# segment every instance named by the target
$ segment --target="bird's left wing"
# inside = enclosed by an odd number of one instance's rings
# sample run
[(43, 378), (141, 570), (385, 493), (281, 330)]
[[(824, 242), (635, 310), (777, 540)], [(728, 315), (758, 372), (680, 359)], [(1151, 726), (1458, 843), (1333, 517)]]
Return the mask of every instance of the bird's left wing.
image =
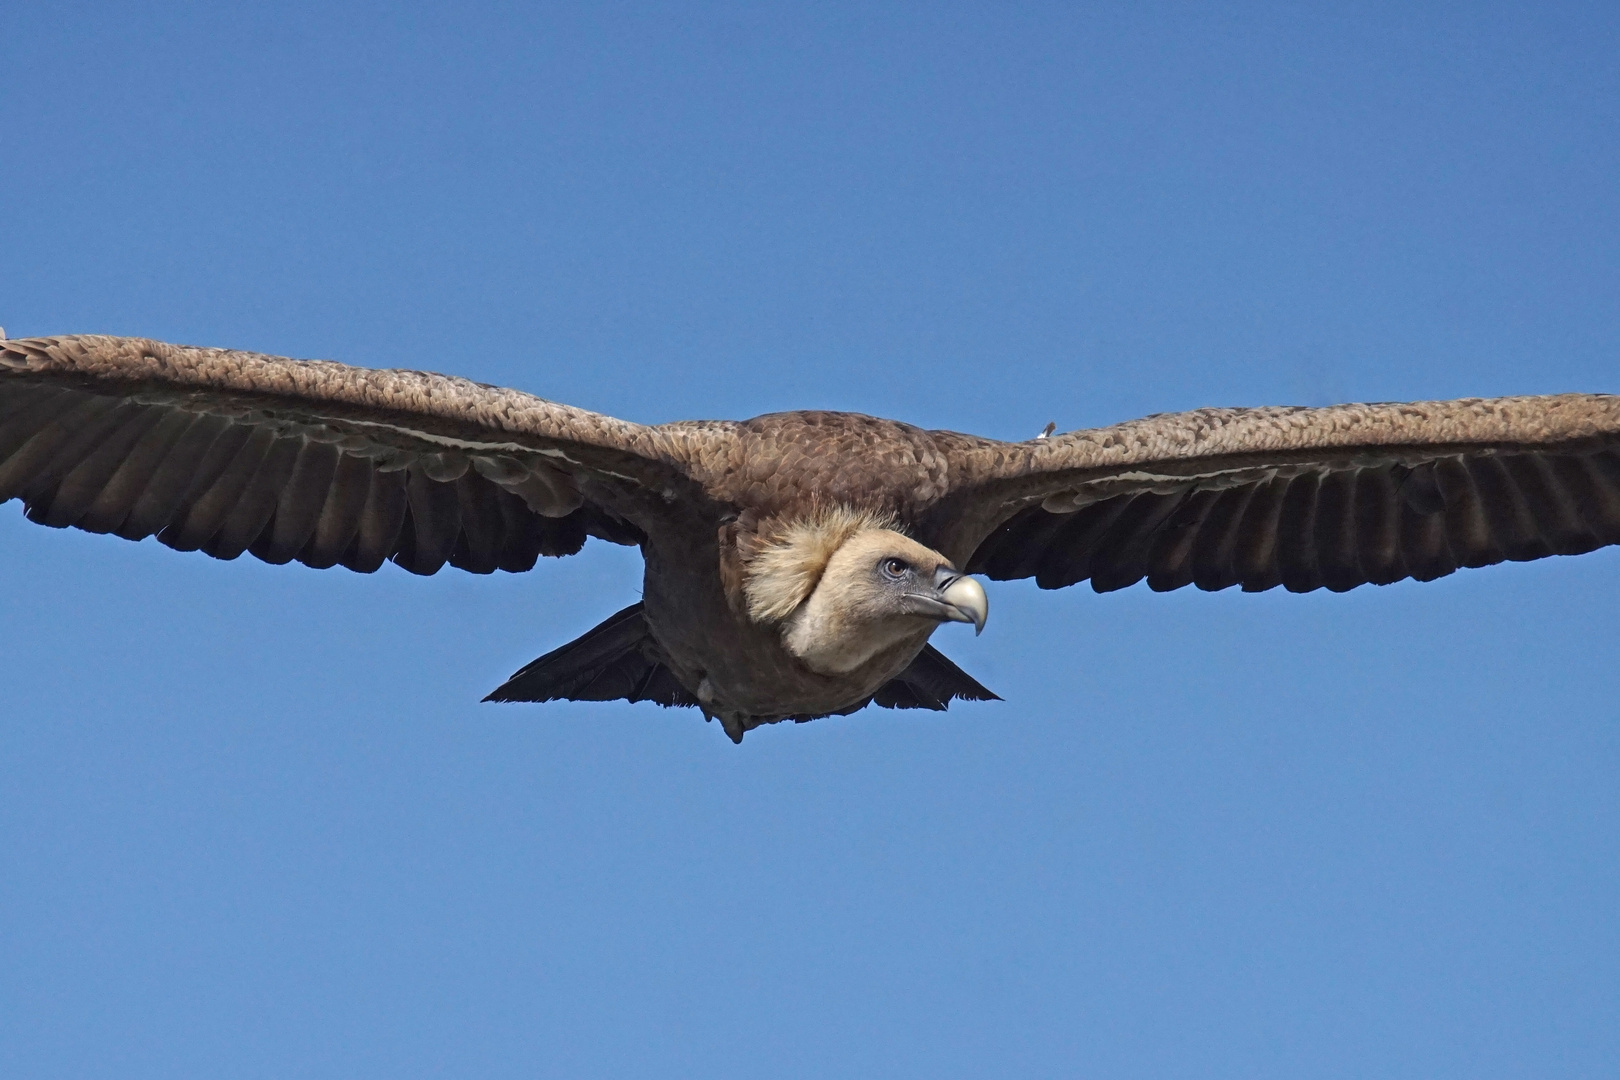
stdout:
[(703, 501), (685, 466), (711, 440), (724, 439), (723, 424), (647, 427), (463, 379), (411, 371), (381, 370), (128, 338), (84, 335), (0, 341), (0, 502), (20, 497), (30, 521), (138, 539), (153, 535), (169, 546), (229, 559), (247, 551), (266, 561), (371, 571), (390, 559), (413, 573), (430, 574), (447, 564), (475, 572), (528, 570), (538, 555), (572, 554), (591, 536), (636, 544), (657, 517)]
[(952, 436), (952, 493), (933, 510), (932, 530), (975, 571), (997, 579), (1034, 577), (1043, 588), (1060, 588), (1088, 579), (1099, 593), (1145, 580), (1156, 591), (1186, 586), (1347, 590), (1361, 584), (1433, 579), (1463, 567), (1581, 552), (1620, 541), (1620, 396), (1570, 395), (1306, 408), (1204, 409), (1014, 444)]

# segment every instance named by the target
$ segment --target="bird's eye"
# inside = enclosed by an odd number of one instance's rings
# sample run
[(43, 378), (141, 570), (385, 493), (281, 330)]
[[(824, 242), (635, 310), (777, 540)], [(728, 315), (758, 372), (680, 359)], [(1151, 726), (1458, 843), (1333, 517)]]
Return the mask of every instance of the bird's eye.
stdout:
[(905, 576), (911, 568), (907, 562), (899, 558), (891, 557), (885, 559), (880, 565), (883, 573), (889, 577), (898, 578)]

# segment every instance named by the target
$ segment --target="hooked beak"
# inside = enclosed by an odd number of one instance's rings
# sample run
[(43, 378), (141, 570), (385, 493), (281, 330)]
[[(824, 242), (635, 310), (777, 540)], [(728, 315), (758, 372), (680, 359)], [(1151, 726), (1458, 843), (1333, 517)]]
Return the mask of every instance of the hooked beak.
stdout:
[(942, 566), (936, 571), (933, 596), (914, 594), (910, 597), (926, 610), (920, 612), (945, 621), (973, 623), (977, 634), (982, 632), (988, 616), (988, 598), (983, 588), (974, 578), (963, 575), (951, 568)]

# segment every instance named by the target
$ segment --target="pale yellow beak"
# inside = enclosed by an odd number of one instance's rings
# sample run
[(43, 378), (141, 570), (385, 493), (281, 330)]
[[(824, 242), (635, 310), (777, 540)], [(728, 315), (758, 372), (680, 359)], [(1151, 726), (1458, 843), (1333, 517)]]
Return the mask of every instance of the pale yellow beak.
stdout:
[(940, 595), (943, 601), (960, 614), (951, 616), (952, 621), (972, 622), (975, 626), (976, 635), (982, 632), (988, 616), (988, 600), (986, 592), (976, 579), (965, 575), (955, 579)]

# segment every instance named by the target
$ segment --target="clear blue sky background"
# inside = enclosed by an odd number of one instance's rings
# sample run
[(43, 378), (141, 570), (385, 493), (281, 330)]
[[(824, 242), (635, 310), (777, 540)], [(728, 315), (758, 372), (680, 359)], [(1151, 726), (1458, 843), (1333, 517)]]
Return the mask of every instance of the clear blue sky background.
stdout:
[[(881, 712), (754, 733), (739, 749), (694, 714), (642, 705), (484, 706), (477, 699), (513, 670), (638, 596), (638, 556), (602, 544), (519, 577), (373, 575), (232, 563), (25, 524), (15, 502), (0, 510), (0, 1073), (8, 1077), (1566, 1077), (1610, 1075), (1620, 1052), (1620, 555), (1615, 550), (1341, 595), (1040, 592), (1027, 583), (997, 585), (983, 638), (947, 626), (935, 643), (1008, 700), (926, 715)], [(1112, 5), (367, 5), (6, 5), (0, 12), (0, 321), (11, 335), (97, 331), (452, 372), (641, 421), (842, 407), (1012, 439), (1189, 407), (1620, 389), (1620, 10), (1614, 4), (1462, 6)]]

